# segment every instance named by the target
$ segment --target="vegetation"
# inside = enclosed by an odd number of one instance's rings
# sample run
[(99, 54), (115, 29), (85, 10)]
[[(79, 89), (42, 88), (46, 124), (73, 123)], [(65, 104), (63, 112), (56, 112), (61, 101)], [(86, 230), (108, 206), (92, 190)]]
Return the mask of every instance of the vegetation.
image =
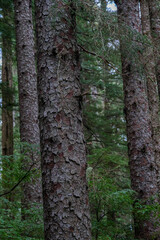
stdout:
[[(15, 57), (18, 51), (16, 47), (16, 33), (15, 28), (18, 20), (14, 21), (15, 13), (14, 8), (19, 1), (0, 0), (0, 14), (1, 74), (0, 94), (1, 104), (1, 117), (4, 109), (13, 113), (13, 154), (5, 154), (1, 151), (0, 168), (0, 239), (5, 240), (13, 239), (18, 240), (46, 240), (55, 239), (50, 234), (46, 226), (53, 225), (52, 221), (58, 220), (66, 217), (70, 231), (62, 229), (67, 240), (78, 239), (79, 233), (69, 238), (70, 234), (74, 233), (74, 226), (70, 223), (75, 220), (71, 202), (78, 204), (79, 195), (78, 190), (82, 188), (78, 184), (83, 179), (83, 171), (77, 167), (70, 168), (71, 172), (67, 177), (75, 181), (72, 187), (76, 195), (75, 200), (64, 200), (63, 205), (70, 203), (69, 208), (69, 215), (71, 219), (67, 218), (68, 210), (62, 212), (59, 218), (53, 218), (52, 214), (58, 216), (60, 203), (58, 198), (64, 194), (57, 190), (62, 187), (48, 181), (48, 189), (46, 186), (45, 171), (47, 164), (52, 178), (56, 177), (56, 173), (62, 169), (65, 177), (67, 163), (63, 169), (61, 158), (69, 159), (72, 151), (74, 158), (77, 153), (73, 146), (69, 145), (67, 154), (64, 146), (63, 154), (59, 154), (61, 150), (56, 140), (49, 137), (45, 139), (43, 129), (44, 125), (56, 123), (62, 123), (56, 129), (61, 135), (60, 128), (69, 135), (75, 122), (75, 114), (69, 101), (73, 97), (71, 104), (75, 101), (74, 107), (78, 106), (77, 116), (81, 116), (82, 109), (83, 129), (85, 137), (87, 165), (86, 172), (92, 230), (92, 238), (81, 237), (82, 240), (114, 240), (159, 239), (160, 234), (158, 229), (160, 212), (159, 197), (159, 182), (157, 181), (159, 170), (158, 148), (159, 144), (159, 132), (158, 102), (155, 105), (153, 95), (158, 100), (158, 90), (156, 72), (158, 68), (158, 52), (155, 29), (151, 20), (149, 35), (143, 29), (143, 33), (137, 31), (137, 22), (145, 27), (146, 20), (135, 19), (130, 13), (135, 24), (131, 26), (126, 16), (121, 15), (127, 6), (131, 14), (139, 4), (139, 0), (129, 1), (125, 0), (119, 1), (96, 1), (92, 0), (80, 1), (58, 0), (54, 1), (55, 5), (52, 10), (52, 22), (47, 21), (46, 26), (51, 25), (57, 32), (52, 31), (53, 36), (60, 36), (61, 30), (65, 32), (63, 24), (68, 27), (66, 36), (72, 37), (72, 43), (77, 50), (72, 51), (72, 57), (63, 52), (68, 40), (62, 41), (62, 47), (57, 50), (53, 42), (52, 59), (57, 67), (52, 76), (55, 85), (58, 77), (64, 79), (64, 86), (71, 84), (65, 76), (66, 71), (71, 80), (75, 76), (74, 83), (78, 78), (80, 69), (81, 96), (75, 96), (63, 89), (62, 93), (70, 94), (65, 103), (60, 102), (57, 108), (55, 106), (59, 99), (51, 95), (52, 101), (56, 104), (52, 108), (53, 112), (42, 114), (46, 98), (40, 99), (42, 91), (48, 83), (38, 82), (38, 93), (34, 93), (39, 95), (41, 150), (38, 142), (29, 141), (35, 129), (28, 135), (27, 125), (23, 125), (26, 129), (22, 129), (22, 123), (23, 119), (21, 111), (33, 113), (32, 108), (34, 103), (19, 107), (22, 102), (22, 98), (26, 99), (28, 93), (23, 93), (19, 95), (22, 89), (19, 83), (21, 77), (17, 72), (17, 61)], [(35, 57), (37, 64), (38, 79), (44, 78), (43, 74), (41, 54), (45, 55), (48, 49), (42, 54), (42, 50), (41, 27), (39, 22), (40, 16), (38, 2), (44, 1), (32, 1), (32, 9), (34, 33), (39, 40), (35, 41), (36, 53)], [(12, 88), (5, 85), (3, 81), (4, 52), (11, 51), (10, 58), (12, 65)], [(89, 219), (85, 221), (81, 214), (84, 208), (88, 211), (87, 201), (83, 208), (84, 200), (77, 216), (77, 222), (84, 222), (88, 227), (86, 231), (90, 232)], [(35, 200), (37, 189), (41, 188), (40, 156), (42, 160), (42, 174), (44, 209), (41, 200), (41, 190), (39, 200)], [(58, 107), (66, 109), (70, 107), (71, 120), (68, 120), (67, 115), (58, 118)], [(153, 4), (149, 0), (141, 3), (141, 13), (145, 13), (147, 5), (143, 3), (148, 2), (148, 13), (154, 10)], [(59, 159), (53, 163), (43, 158), (54, 149), (52, 158)], [(4, 105), (4, 94), (10, 99), (10, 95), (13, 101)], [(80, 148), (78, 153), (85, 157), (85, 151)], [(9, 51), (4, 43), (9, 39), (10, 46)], [(46, 46), (51, 46), (52, 39), (46, 41)], [(78, 138), (81, 133), (80, 129), (75, 129)], [(2, 129), (5, 121), (1, 118), (0, 124)], [(61, 147), (68, 140), (64, 136)], [(130, 89), (134, 79), (135, 89)], [(69, 29), (75, 31), (75, 35), (71, 32), (68, 36)], [(70, 67), (63, 72), (69, 61)], [(87, 199), (87, 193), (83, 190), (84, 197)], [(52, 129), (48, 128), (48, 134), (52, 133)], [(86, 187), (84, 178), (81, 184)], [(1, 140), (3, 133), (3, 129), (0, 133)], [(3, 139), (0, 143), (3, 149)], [(144, 228), (150, 225), (150, 230)], [(31, 1), (25, 0), (26, 5)], [(156, 5), (156, 12), (160, 5)], [(67, 127), (71, 121), (71, 128)], [(58, 20), (61, 26), (56, 25)], [(53, 227), (56, 235), (56, 226)], [(54, 19), (55, 14), (59, 20)], [(80, 231), (84, 232), (82, 225)], [(31, 119), (30, 113), (27, 119)], [(63, 34), (62, 40), (66, 39)], [(48, 71), (45, 76), (47, 80)], [(56, 4), (60, 4), (58, 9)], [(118, 14), (116, 10), (118, 6)], [(76, 142), (72, 145), (76, 146)]]

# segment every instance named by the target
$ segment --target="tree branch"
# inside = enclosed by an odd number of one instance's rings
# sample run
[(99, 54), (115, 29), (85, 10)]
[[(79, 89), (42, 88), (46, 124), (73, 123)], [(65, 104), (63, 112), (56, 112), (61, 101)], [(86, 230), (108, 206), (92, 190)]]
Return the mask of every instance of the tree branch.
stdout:
[(120, 74), (121, 74), (118, 70), (117, 68), (116, 70), (116, 67), (106, 59), (102, 56), (100, 55), (95, 54), (97, 53), (91, 52), (89, 51), (82, 46), (78, 44), (79, 47), (85, 52), (92, 55), (97, 57), (101, 59), (101, 61), (102, 59), (104, 63), (115, 70), (117, 72)]
[[(19, 184), (29, 175), (31, 170), (35, 163), (35, 161), (30, 167), (24, 176), (13, 186), (10, 190), (0, 194), (0, 197), (4, 196), (12, 192), (12, 190), (13, 192), (15, 188), (18, 187)], [(34, 171), (36, 171), (35, 169)]]

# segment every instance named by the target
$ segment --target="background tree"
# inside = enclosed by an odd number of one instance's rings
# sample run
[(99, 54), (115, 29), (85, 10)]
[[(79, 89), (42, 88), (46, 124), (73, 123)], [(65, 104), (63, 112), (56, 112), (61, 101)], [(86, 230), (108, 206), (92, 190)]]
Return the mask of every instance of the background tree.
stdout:
[[(3, 188), (5, 191), (9, 189), (10, 189), (11, 185), (10, 183), (11, 175), (8, 175), (7, 172), (8, 170), (12, 170), (13, 166), (13, 92), (12, 88), (13, 86), (12, 65), (12, 28), (10, 25), (11, 21), (11, 17), (10, 14), (12, 11), (12, 4), (7, 2), (8, 3), (3, 3), (2, 8), (3, 20), (2, 20), (6, 27), (6, 32), (5, 29), (2, 33), (2, 157), (3, 155), (2, 166), (3, 170), (2, 175), (2, 180)], [(11, 201), (13, 201), (13, 195), (12, 196), (11, 194), (6, 197)]]
[(160, 95), (160, 40), (159, 42), (160, 36), (160, 30), (159, 32), (160, 26), (160, 4), (158, 0), (148, 0), (149, 8), (149, 13), (151, 24), (151, 29), (152, 35), (154, 46), (154, 55), (156, 63), (156, 73), (158, 85), (159, 97)]
[[(22, 163), (23, 164), (23, 168), (26, 172), (31, 165), (38, 170), (40, 169), (40, 157), (38, 152), (40, 140), (39, 137), (38, 114), (37, 86), (37, 81), (35, 59), (34, 36), (33, 30), (32, 15), (32, 1), (28, 0), (14, 0), (15, 15), (16, 37), (17, 66), (18, 70), (19, 98), (20, 118), (20, 134), (21, 142), (24, 143), (22, 147), (22, 151), (25, 155)], [(41, 181), (41, 177), (40, 176), (24, 183), (22, 188), (23, 192), (22, 201), (22, 208), (27, 209), (35, 203), (41, 203), (42, 199)], [(28, 216), (24, 213), (26, 212), (22, 212), (24, 220)]]
[(123, 89), (121, 76), (118, 70), (120, 63), (119, 47), (118, 40), (116, 18), (115, 12), (111, 12), (107, 9), (103, 12), (100, 7), (86, 4), (88, 3), (84, 3), (78, 5), (77, 22), (77, 34), (78, 42), (81, 47), (81, 56), (82, 66), (81, 79), (84, 91), (83, 98), (83, 118), (85, 129), (85, 134), (87, 143), (88, 163), (87, 175), (89, 182), (89, 188), (90, 204), (92, 224), (92, 235), (93, 239), (104, 239), (108, 238), (115, 239), (133, 239), (132, 196), (133, 192), (130, 189), (130, 183), (128, 167), (128, 163), (126, 142), (125, 123), (123, 115)]
[(149, 106), (149, 110), (151, 114), (151, 120), (153, 140), (155, 151), (155, 160), (157, 167), (156, 172), (157, 170), (158, 183), (158, 187), (159, 189), (160, 176), (160, 172), (159, 174), (160, 168), (160, 132), (159, 111), (159, 101), (157, 79), (156, 75), (155, 66), (155, 61), (156, 61), (153, 48), (153, 45), (151, 33), (150, 20), (149, 8), (148, 1), (144, 0), (141, 0), (141, 12), (142, 30), (144, 37), (146, 37), (143, 44), (144, 50), (143, 63), (144, 69), (144, 73), (146, 77)]
[[(140, 49), (141, 49), (141, 45), (136, 44), (136, 39), (139, 35), (141, 28), (139, 14), (139, 0), (129, 1), (124, 0), (122, 1), (115, 1), (118, 9), (118, 18), (119, 28), (127, 30), (127, 40), (121, 35), (120, 39), (122, 62), (122, 73), (124, 88), (124, 100), (126, 119), (127, 128), (128, 146), (130, 163), (131, 181), (132, 189), (137, 192), (137, 198), (143, 202), (143, 204), (151, 204), (151, 198), (156, 197), (157, 189), (156, 167), (155, 166), (154, 151), (152, 143), (152, 132), (150, 122), (148, 103), (145, 93), (145, 87), (143, 75), (141, 75), (140, 68), (137, 63)], [(135, 237), (139, 239), (143, 238), (150, 239), (156, 234), (156, 229), (154, 225), (155, 221), (153, 217), (145, 220), (137, 219), (137, 215), (135, 215)], [(132, 51), (134, 48), (134, 56)]]

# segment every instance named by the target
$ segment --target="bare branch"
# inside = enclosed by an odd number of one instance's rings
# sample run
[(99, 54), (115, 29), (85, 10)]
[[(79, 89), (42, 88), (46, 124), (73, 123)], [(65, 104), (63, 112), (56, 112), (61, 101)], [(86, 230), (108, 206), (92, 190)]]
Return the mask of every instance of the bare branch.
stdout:
[(99, 59), (103, 60), (104, 63), (113, 69), (120, 74), (121, 74), (115, 66), (102, 56), (100, 55), (95, 54), (97, 53), (91, 52), (89, 51), (82, 46), (80, 45), (78, 45), (83, 51), (96, 57), (101, 58)]
[[(9, 190), (5, 192), (0, 194), (0, 197), (4, 196), (11, 193), (11, 192), (15, 190), (15, 188), (19, 186), (19, 185), (25, 178), (29, 176), (31, 170), (35, 163), (35, 161), (30, 167), (26, 173), (13, 187)], [(34, 172), (36, 171), (35, 169)]]

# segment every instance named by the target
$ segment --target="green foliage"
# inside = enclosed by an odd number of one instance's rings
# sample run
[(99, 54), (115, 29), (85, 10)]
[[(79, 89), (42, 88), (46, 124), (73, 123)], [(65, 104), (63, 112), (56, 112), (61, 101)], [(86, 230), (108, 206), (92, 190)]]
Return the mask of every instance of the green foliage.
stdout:
[[(42, 205), (34, 204), (28, 209), (23, 209), (23, 213), (27, 214), (28, 218), (26, 220), (22, 220), (21, 211), (21, 199), (22, 195), (21, 190), (22, 183), (26, 182), (30, 182), (31, 178), (35, 178), (39, 177), (40, 171), (34, 168), (34, 164), (31, 170), (28, 165), (28, 169), (23, 169), (22, 161), (26, 161), (30, 160), (27, 157), (28, 152), (33, 152), (33, 154), (40, 150), (35, 145), (31, 145), (26, 143), (21, 144), (17, 142), (17, 145), (15, 145), (15, 152), (13, 156), (1, 157), (2, 162), (5, 161), (11, 164), (10, 159), (11, 158), (14, 160), (12, 161), (13, 165), (8, 169), (3, 169), (7, 174), (6, 183), (3, 177), (3, 184), (0, 180), (0, 195), (12, 189), (11, 193), (0, 197), (0, 239), (5, 240), (13, 239), (18, 240), (18, 239), (25, 240), (34, 240), (38, 239), (40, 240), (44, 239), (43, 236), (43, 210)], [(5, 191), (3, 187), (4, 185), (8, 187), (8, 190), (5, 186)], [(14, 133), (16, 138), (16, 134), (18, 135), (20, 134)], [(23, 148), (23, 153), (20, 152)], [(4, 174), (1, 171), (0, 175)], [(8, 184), (8, 179), (11, 181)], [(12, 188), (16, 185), (15, 189)], [(2, 166), (0, 166), (0, 169), (2, 169)], [(24, 180), (21, 182), (22, 178)]]
[(118, 67), (121, 65), (120, 58), (118, 36), (115, 14), (107, 11), (105, 12), (98, 6), (88, 2), (83, 4), (79, 4), (77, 19), (77, 34), (79, 45), (83, 46), (81, 55), (82, 67), (81, 79), (84, 91), (84, 114), (83, 118), (84, 120), (85, 134), (87, 142), (88, 162), (87, 176), (89, 188), (89, 194), (91, 214), (92, 224), (92, 235), (94, 240), (104, 240), (108, 239), (115, 240), (129, 240), (134, 239), (133, 212), (133, 208), (134, 194), (130, 187), (130, 178), (129, 173), (127, 152), (125, 128), (125, 122), (123, 114), (123, 91), (122, 80), (118, 72)]
[[(89, 195), (91, 214), (93, 239), (98, 240), (133, 240), (134, 236), (133, 215), (137, 215), (137, 220), (142, 221), (154, 214), (159, 218), (160, 216), (160, 208), (159, 204), (151, 204), (145, 205), (141, 202), (137, 201), (135, 193), (131, 190), (129, 169), (128, 164), (127, 145), (125, 129), (125, 121), (123, 111), (123, 88), (122, 79), (120, 74), (121, 68), (119, 45), (119, 33), (124, 40), (126, 45), (126, 54), (133, 55), (139, 47), (139, 54), (142, 54), (143, 50), (138, 43), (142, 43), (147, 46), (151, 43), (140, 34), (136, 34), (124, 25), (120, 32), (117, 25), (117, 18), (115, 13), (108, 10), (101, 6), (101, 1), (96, 1), (91, 0), (83, 1), (75, 0), (76, 9), (76, 34), (81, 55), (81, 78), (83, 94), (83, 117), (87, 147), (88, 161), (87, 175), (89, 190)], [(5, 191), (9, 191), (18, 183), (15, 189), (10, 193), (0, 198), (0, 239), (5, 240), (13, 239), (18, 240), (40, 240), (44, 239), (43, 234), (42, 206), (33, 205), (29, 209), (25, 209), (25, 213), (30, 217), (26, 220), (22, 221), (21, 206), (21, 198), (22, 196), (20, 179), (23, 179), (22, 183), (30, 181), (31, 177), (35, 178), (39, 176), (39, 171), (35, 171), (34, 165), (26, 176), (27, 169), (23, 168), (22, 161), (29, 161), (27, 156), (29, 152), (36, 153), (39, 151), (38, 146), (32, 145), (25, 143), (20, 143), (19, 128), (19, 113), (17, 108), (18, 102), (18, 85), (17, 76), (14, 75), (14, 87), (10, 93), (6, 87), (6, 94), (14, 94), (14, 156), (1, 157), (0, 166), (0, 177), (5, 172), (8, 181), (2, 183), (2, 176), (0, 179), (0, 194), (4, 193), (3, 184), (7, 185)], [(14, 50), (15, 39), (14, 34), (13, 5), (13, 0), (0, 0), (0, 14), (6, 14), (7, 22), (1, 16), (0, 21), (0, 33), (5, 37), (10, 39)], [(6, 165), (10, 164), (10, 167), (2, 170), (2, 162), (5, 161)], [(130, 40), (134, 35), (135, 44), (130, 47)], [(130, 33), (127, 39), (125, 33), (127, 30)], [(53, 11), (60, 11), (55, 5)], [(53, 27), (55, 27), (56, 20), (53, 19)], [(68, 0), (63, 2), (68, 5)], [(13, 57), (14, 63), (15, 66), (15, 57)], [(10, 201), (13, 197), (14, 201)]]
[(88, 157), (90, 158), (89, 162), (92, 167), (89, 174), (89, 189), (90, 203), (92, 219), (92, 226), (93, 236), (98, 236), (97, 240), (98, 239), (106, 239), (106, 236), (110, 237), (110, 239), (133, 239), (133, 224), (132, 215), (133, 191), (130, 190), (130, 186), (129, 177), (127, 177), (128, 172), (127, 165), (127, 159), (118, 154), (106, 149), (100, 149), (98, 150), (93, 150), (93, 154)]
[[(18, 201), (14, 202), (14, 203), (9, 201), (5, 198), (1, 198), (0, 205), (1, 210), (0, 219), (0, 239), (3, 240), (8, 240), (12, 239), (19, 240), (34, 240), (38, 239), (40, 240), (44, 239), (43, 236), (43, 227), (42, 214), (43, 216), (42, 210), (42, 206), (34, 206), (25, 212), (29, 213), (29, 220), (23, 220), (22, 222), (21, 215), (21, 203)], [(4, 206), (8, 205), (8, 209), (4, 209)]]
[[(13, 6), (13, 1), (11, 0), (0, 0), (0, 32), (3, 37), (7, 38), (11, 41), (12, 40), (13, 42), (14, 36), (14, 23)], [(5, 20), (4, 18), (5, 15)]]

